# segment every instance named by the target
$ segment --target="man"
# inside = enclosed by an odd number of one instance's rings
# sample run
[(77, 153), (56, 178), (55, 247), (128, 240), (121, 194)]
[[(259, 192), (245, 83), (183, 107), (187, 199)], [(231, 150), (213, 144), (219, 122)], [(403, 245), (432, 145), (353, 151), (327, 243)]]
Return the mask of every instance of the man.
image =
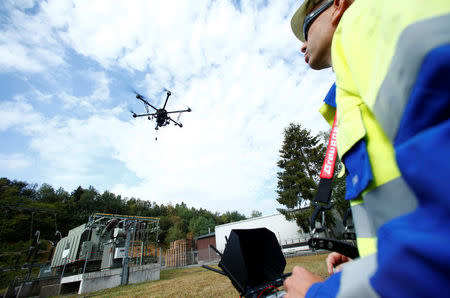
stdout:
[[(295, 36), (304, 42), (302, 49), (307, 63), (314, 69), (332, 67), (336, 75), (336, 102), (338, 125), (338, 153), (346, 168), (347, 176), (346, 199), (350, 200), (357, 237), (358, 248), (361, 258), (346, 264), (341, 271), (324, 280), (301, 267), (294, 267), (292, 276), (285, 281), (286, 297), (437, 297), (450, 294), (450, 196), (446, 186), (450, 171), (448, 155), (450, 149), (450, 0), (415, 1), (411, 0), (330, 0), (320, 1), (306, 0), (292, 18), (291, 25)], [(335, 111), (333, 104), (325, 104), (320, 111), (331, 124)], [(328, 263), (334, 265), (347, 261), (339, 255)]]

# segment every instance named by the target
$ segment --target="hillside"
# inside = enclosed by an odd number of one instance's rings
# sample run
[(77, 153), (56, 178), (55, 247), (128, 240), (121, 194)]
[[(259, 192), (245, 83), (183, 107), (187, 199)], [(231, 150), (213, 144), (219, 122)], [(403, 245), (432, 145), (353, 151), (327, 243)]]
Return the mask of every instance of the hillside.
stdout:
[(36, 231), (40, 230), (40, 250), (34, 261), (36, 263), (47, 262), (50, 241), (54, 240), (54, 235), (57, 230), (65, 237), (69, 230), (87, 222), (90, 215), (98, 212), (114, 214), (155, 217), (159, 217), (159, 243), (164, 247), (174, 240), (206, 234), (217, 225), (245, 219), (246, 217), (237, 211), (228, 211), (224, 213), (214, 213), (205, 209), (190, 208), (183, 203), (172, 205), (159, 204), (155, 201), (146, 201), (135, 198), (125, 198), (107, 191), (100, 193), (92, 186), (86, 189), (80, 186), (70, 193), (61, 188), (56, 190), (50, 185), (46, 184), (38, 185), (16, 180), (12, 181), (7, 178), (0, 178), (0, 203), (3, 208), (0, 213), (0, 288), (5, 287), (9, 281), (17, 275), (24, 275), (26, 271), (10, 271), (11, 268), (23, 265), (32, 239)]

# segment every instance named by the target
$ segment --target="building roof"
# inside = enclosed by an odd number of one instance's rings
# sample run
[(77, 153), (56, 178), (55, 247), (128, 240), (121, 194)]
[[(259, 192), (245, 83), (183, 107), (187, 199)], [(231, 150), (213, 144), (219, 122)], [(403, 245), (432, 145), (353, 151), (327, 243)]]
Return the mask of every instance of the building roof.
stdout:
[(196, 240), (200, 239), (207, 238), (215, 236), (215, 232), (213, 232), (211, 233), (202, 235), (194, 238), (194, 239), (198, 239)]
[(260, 220), (264, 218), (274, 217), (282, 215), (281, 213), (278, 213), (270, 215), (255, 217), (249, 218), (239, 221), (232, 222), (220, 225), (215, 226), (218, 227), (218, 226), (222, 227), (230, 225), (234, 225), (239, 223), (255, 221), (256, 220)]
[[(239, 221), (232, 222), (220, 225), (215, 226), (217, 227), (222, 227), (230, 225), (240, 224), (241, 223), (255, 221), (260, 220), (266, 218), (283, 216), (283, 217), (285, 216), (280, 213), (277, 213), (269, 215), (254, 217), (249, 218)], [(302, 207), (304, 208), (300, 208), (292, 211), (298, 212), (296, 211), (302, 210), (309, 209), (309, 207)]]

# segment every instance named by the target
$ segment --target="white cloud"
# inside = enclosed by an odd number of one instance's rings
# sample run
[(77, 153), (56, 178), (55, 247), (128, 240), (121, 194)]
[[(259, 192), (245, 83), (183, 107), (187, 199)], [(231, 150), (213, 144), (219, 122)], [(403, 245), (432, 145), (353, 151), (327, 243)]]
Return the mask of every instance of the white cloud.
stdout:
[(27, 127), (27, 132), (36, 131), (42, 131), (43, 119), (42, 115), (34, 110), (32, 106), (28, 103), (22, 100), (21, 96), (18, 100), (12, 101), (8, 101), (0, 102), (0, 133), (11, 129)]
[(105, 72), (83, 71), (85, 78), (91, 81), (94, 87), (90, 95), (81, 97), (79, 97), (69, 94), (64, 90), (58, 97), (62, 100), (64, 104), (64, 108), (71, 109), (75, 107), (80, 107), (92, 112), (95, 112), (101, 105), (110, 100), (110, 92), (109, 88), (110, 80), (107, 76)]
[[(284, 129), (290, 122), (299, 122), (315, 133), (328, 127), (317, 112), (333, 78), (331, 71), (319, 72), (308, 70), (299, 53), (300, 45), (290, 31), (289, 17), (296, 10), (296, 1), (269, 0), (265, 7), (262, 1), (241, 1), (241, 12), (228, 1), (151, 1), (49, 0), (41, 3), (41, 11), (22, 27), (15, 26), (0, 35), (0, 53), (10, 54), (9, 64), (0, 58), (0, 65), (25, 71), (42, 71), (70, 61), (64, 54), (66, 46), (87, 58), (97, 61), (104, 69), (94, 72), (78, 68), (95, 87), (85, 96), (76, 96), (66, 91), (58, 97), (66, 106), (68, 112), (84, 108), (93, 113), (81, 120), (68, 113), (54, 119), (35, 109), (32, 101), (0, 103), (0, 131), (15, 128), (30, 137), (31, 148), (37, 152), (48, 182), (70, 188), (72, 184), (93, 181), (99, 176), (108, 176), (108, 188), (115, 192), (163, 203), (183, 201), (192, 206), (221, 211), (237, 209), (248, 214), (253, 210), (261, 210), (266, 214), (275, 212), (276, 163)], [(154, 123), (144, 119), (118, 120), (126, 114), (124, 100), (110, 90), (112, 69), (147, 72), (144, 81), (134, 83), (156, 103), (165, 98), (160, 89), (165, 86), (174, 91), (168, 105), (169, 110), (189, 105), (194, 111), (182, 115), (183, 129), (171, 126), (161, 129), (155, 142)], [(103, 163), (120, 162), (140, 180), (132, 186), (117, 179), (118, 173), (105, 169)], [(41, 26), (33, 38), (23, 31), (37, 23)], [(102, 107), (105, 102), (115, 107), (109, 110)], [(10, 41), (3, 49), (1, 42), (8, 37)], [(14, 24), (24, 16), (17, 12)], [(54, 49), (50, 45), (54, 45), (55, 55), (44, 54)], [(20, 118), (24, 110), (29, 116)], [(20, 37), (11, 38), (16, 31)], [(10, 45), (18, 47), (10, 52)]]
[(295, 49), (295, 41), (290, 31), (287, 15), (293, 10), (294, 6), (283, 1), (270, 1), (266, 7), (259, 11), (255, 1), (242, 1), (242, 12), (236, 10), (230, 1), (210, 1), (204, 0), (193, 3), (189, 1), (141, 1), (113, 2), (98, 0), (88, 0), (69, 1), (53, 0), (42, 4), (43, 11), (47, 14), (50, 23), (57, 27), (65, 28), (61, 35), (64, 40), (80, 53), (93, 58), (105, 66), (110, 66), (117, 63), (135, 69), (146, 70), (147, 65), (156, 70), (166, 69), (175, 76), (185, 78), (215, 64), (223, 64), (237, 52), (245, 52), (256, 53), (262, 49), (269, 55), (278, 57), (282, 54), (292, 54)]
[(62, 46), (58, 41), (45, 15), (39, 14), (32, 16), (25, 14), (21, 9), (30, 8), (34, 6), (34, 1), (20, 1), (15, 3), (15, 8), (10, 8), (6, 23), (5, 30), (0, 31), (0, 71), (12, 71), (17, 70), (23, 72), (43, 72), (49, 67), (55, 67), (64, 65), (64, 51)]
[(29, 168), (32, 164), (33, 163), (30, 157), (20, 153), (16, 153), (12, 154), (0, 154), (0, 168), (4, 170), (4, 171), (8, 171), (21, 170)]
[[(31, 148), (39, 152), (42, 162), (46, 164), (47, 174), (53, 176), (59, 176), (61, 172), (68, 177), (78, 179), (78, 181), (86, 181), (84, 176), (107, 175), (111, 173), (102, 173), (99, 169), (103, 166), (98, 162), (109, 162), (112, 158), (114, 154), (114, 139), (118, 132), (127, 130), (126, 127), (130, 125), (108, 116), (106, 117), (93, 116), (85, 120), (69, 119), (60, 121), (55, 125), (49, 125), (46, 130), (45, 134), (36, 135), (31, 142)], [(69, 183), (81, 183), (79, 182), (70, 182), (64, 177), (60, 177), (59, 183), (65, 185)]]
[[(188, 86), (180, 86), (172, 103), (183, 101), (193, 108), (193, 113), (183, 115), (184, 129), (174, 127), (161, 129), (157, 143), (151, 139), (153, 126), (145, 120), (137, 120), (142, 125), (142, 130), (124, 137), (125, 143), (135, 143), (135, 146), (120, 148), (118, 157), (143, 181), (136, 188), (118, 184), (113, 190), (142, 198), (177, 202), (182, 200), (191, 205), (206, 207), (210, 209), (224, 210), (237, 207), (248, 214), (258, 207), (264, 208), (265, 213), (275, 212), (276, 205), (272, 180), (276, 179), (276, 163), (282, 140), (282, 131), (291, 121), (300, 122), (307, 127), (313, 127), (315, 131), (326, 128), (326, 124), (320, 125), (320, 116), (316, 113), (329, 86), (331, 75), (324, 77), (315, 72), (310, 73), (299, 83), (289, 72), (289, 67), (281, 62), (268, 69), (264, 64), (264, 56), (250, 56), (242, 53), (231, 58), (226, 65), (210, 71), (206, 78), (201, 77), (192, 80)], [(273, 189), (272, 201), (262, 196), (268, 183)]]
[(43, 70), (42, 64), (31, 57), (27, 51), (26, 47), (19, 44), (9, 42), (11, 43), (0, 45), (0, 69), (7, 70), (16, 69), (21, 71), (38, 72)]
[(20, 9), (29, 9), (34, 7), (36, 2), (36, 0), (4, 0), (5, 4), (10, 6), (14, 6)]
[[(119, 120), (114, 116), (117, 111), (112, 110), (112, 116), (108, 113), (104, 116), (93, 116), (84, 120), (77, 119), (70, 117), (66, 118), (58, 117), (49, 118), (38, 112), (22, 98), (22, 101), (9, 101), (0, 103), (0, 128), (4, 131), (13, 129), (19, 134), (29, 137), (30, 143), (29, 148), (37, 153), (36, 160), (36, 169), (39, 174), (35, 180), (51, 183), (70, 189), (80, 184), (88, 186), (98, 177), (111, 174), (100, 170), (106, 168), (101, 162), (109, 163), (114, 160), (114, 154), (115, 144), (120, 140), (121, 136), (129, 130), (130, 124)], [(0, 168), (8, 169), (14, 164), (24, 165), (24, 163), (18, 163), (17, 155), (2, 155), (3, 159)], [(10, 157), (10, 163), (5, 162)], [(27, 151), (27, 155), (33, 153)]]

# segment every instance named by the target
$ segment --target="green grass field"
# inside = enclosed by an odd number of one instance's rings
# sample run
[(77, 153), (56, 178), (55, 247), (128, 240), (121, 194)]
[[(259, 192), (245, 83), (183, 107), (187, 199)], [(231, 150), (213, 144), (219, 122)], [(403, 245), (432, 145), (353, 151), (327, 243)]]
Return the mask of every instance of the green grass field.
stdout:
[[(119, 287), (83, 295), (85, 297), (181, 297), (239, 297), (238, 293), (231, 284), (228, 278), (200, 267), (194, 268), (186, 268), (166, 270), (161, 271), (161, 279), (156, 281)], [(294, 265), (300, 265), (317, 274), (327, 278), (327, 271), (325, 263), (326, 254), (308, 256), (291, 258), (286, 259), (287, 263), (285, 272), (291, 272)]]

